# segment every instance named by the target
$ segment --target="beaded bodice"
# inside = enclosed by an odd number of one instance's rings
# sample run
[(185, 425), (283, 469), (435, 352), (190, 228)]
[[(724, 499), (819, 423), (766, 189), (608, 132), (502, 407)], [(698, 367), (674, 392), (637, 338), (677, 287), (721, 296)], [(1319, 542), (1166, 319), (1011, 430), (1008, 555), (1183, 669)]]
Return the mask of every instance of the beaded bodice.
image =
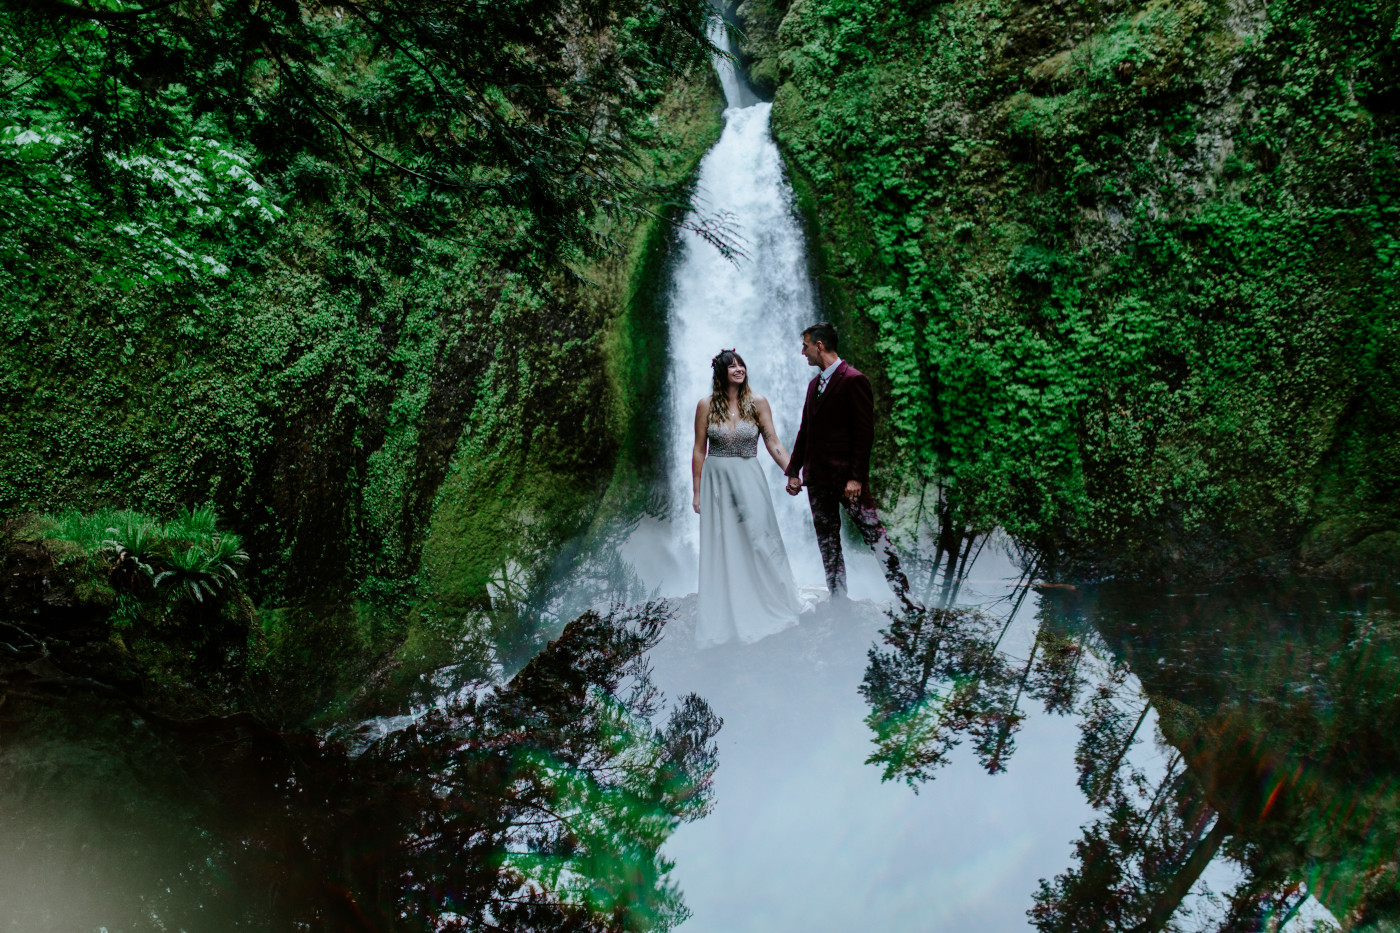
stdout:
[(729, 457), (752, 458), (757, 456), (757, 448), (760, 431), (758, 426), (750, 421), (741, 419), (732, 430), (724, 425), (709, 424), (707, 428), (708, 448), (708, 455), (716, 457)]

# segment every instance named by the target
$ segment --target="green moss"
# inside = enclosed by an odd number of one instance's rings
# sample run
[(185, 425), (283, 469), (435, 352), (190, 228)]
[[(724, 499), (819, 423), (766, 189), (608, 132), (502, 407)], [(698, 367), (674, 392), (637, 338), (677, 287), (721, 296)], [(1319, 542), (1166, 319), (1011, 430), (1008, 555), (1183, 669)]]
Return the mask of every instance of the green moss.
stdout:
[(373, 673), (388, 648), (397, 643), (377, 636), (374, 611), (358, 605), (321, 605), (259, 610), (256, 619), (258, 649), (251, 679), (261, 687), (254, 702), (257, 710), (273, 721), (304, 726), (326, 726), (339, 720), (372, 683)]
[[(633, 231), (627, 263), (620, 269), (622, 276), (602, 288), (618, 311), (608, 325), (605, 347), (611, 396), (616, 406), (612, 421), (618, 433), (621, 452), (604, 511), (612, 511), (632, 501), (641, 487), (641, 477), (651, 465), (658, 429), (653, 407), (663, 388), (667, 339), (665, 298), (666, 268), (675, 240), (675, 222), (686, 208), (684, 204), (672, 204)], [(721, 135), (723, 100), (714, 77), (688, 86), (670, 100), (666, 122), (677, 129), (667, 174), (673, 179), (686, 179), (686, 194), (690, 191), (701, 159)]]
[(780, 81), (777, 32), (783, 19), (785, 3), (780, 0), (745, 0), (738, 2), (731, 1), (722, 5), (728, 18), (737, 23), (740, 29), (738, 40), (739, 63), (746, 71), (751, 84), (761, 96), (771, 99)]
[[(306, 638), (275, 625), (268, 631), (274, 656), (285, 646), (311, 660), (321, 639), (338, 645), (335, 664), (389, 650), (441, 607), (481, 606), (491, 584), (511, 562), (549, 565), (554, 548), (587, 528), (612, 477), (634, 474), (664, 326), (646, 296), (663, 256), (673, 209), (659, 196), (656, 217), (607, 232), (621, 249), (570, 277), (544, 272), (529, 216), (482, 201), (447, 237), (422, 239), (411, 263), (400, 262), (402, 246), (344, 235), (361, 210), (356, 189), (337, 187), (333, 172), (265, 240), (240, 242), (222, 288), (151, 284), (121, 292), (73, 276), (58, 288), (14, 280), (0, 336), (16, 365), (0, 374), (0, 507), (10, 512), (77, 506), (93, 527), (72, 531), (87, 545), (101, 542), (117, 506), (168, 516), (189, 502), (210, 502), (232, 521), (257, 566), (249, 592), (265, 607), (292, 607)], [(676, 82), (655, 110), (650, 149), (639, 153), (643, 182), (664, 190), (688, 176), (719, 130), (718, 95), (708, 69)], [(364, 667), (349, 663), (347, 677), (324, 676), (346, 686)]]
[(1225, 3), (1155, 0), (1116, 6), (964, 0), (913, 10), (860, 0), (808, 0), (790, 6), (777, 32), (782, 77), (773, 122), (805, 209), (815, 220), (822, 295), (849, 333), (842, 350), (883, 378), (885, 488), (918, 494), (938, 483), (964, 521), (978, 527), (1003, 526), (1026, 545), (1067, 560), (1066, 573), (1166, 576), (1277, 568), (1298, 560), (1297, 544), (1310, 525), (1355, 515), (1370, 532), (1400, 526), (1393, 483), (1400, 394), (1381, 359), (1397, 352), (1392, 223), (1400, 180), (1384, 43), (1392, 19), (1361, 1), (1324, 12), (1305, 3), (1279, 2), (1250, 16)]
[[(466, 612), (489, 605), (492, 590), (505, 605), (535, 591), (553, 570), (552, 555), (562, 541), (597, 527), (633, 504), (646, 488), (641, 478), (649, 465), (655, 424), (650, 405), (659, 392), (666, 335), (664, 309), (659, 300), (678, 204), (618, 235), (629, 245), (622, 261), (582, 271), (593, 285), (579, 300), (593, 332), (573, 352), (588, 351), (601, 372), (581, 375), (579, 384), (562, 384), (552, 379), (539, 383), (538, 405), (559, 412), (565, 398), (579, 397), (578, 409), (589, 410), (592, 430), (602, 436), (582, 439), (592, 445), (602, 440), (606, 458), (578, 458), (583, 451), (558, 445), (558, 435), (521, 436), (516, 424), (495, 414), (505, 410), (505, 398), (484, 396), (437, 495), (423, 554), (423, 589), (430, 614)], [(706, 79), (678, 86), (660, 111), (669, 136), (653, 156), (650, 169), (669, 182), (691, 177), (721, 128), (719, 92), (707, 74)]]

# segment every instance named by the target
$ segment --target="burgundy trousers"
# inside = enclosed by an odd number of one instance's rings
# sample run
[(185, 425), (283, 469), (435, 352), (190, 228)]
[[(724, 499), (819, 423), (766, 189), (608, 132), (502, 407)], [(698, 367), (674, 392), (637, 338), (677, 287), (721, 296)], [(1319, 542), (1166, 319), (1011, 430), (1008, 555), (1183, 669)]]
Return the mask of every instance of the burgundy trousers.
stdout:
[(865, 542), (874, 552), (889, 583), (897, 597), (907, 597), (909, 582), (901, 569), (898, 557), (878, 514), (869, 484), (863, 484), (861, 497), (853, 501), (844, 496), (844, 487), (829, 487), (809, 486), (807, 492), (815, 531), (823, 563), (828, 588), (833, 597), (845, 596), (847, 590), (846, 573), (840, 538), (840, 512), (843, 507), (851, 517)]

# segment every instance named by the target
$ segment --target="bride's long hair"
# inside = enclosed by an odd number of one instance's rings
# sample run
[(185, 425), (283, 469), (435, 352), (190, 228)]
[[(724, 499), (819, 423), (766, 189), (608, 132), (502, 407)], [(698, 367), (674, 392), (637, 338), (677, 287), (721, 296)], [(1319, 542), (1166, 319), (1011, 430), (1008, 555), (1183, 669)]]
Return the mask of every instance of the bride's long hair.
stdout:
[(732, 363), (736, 361), (745, 368), (745, 378), (738, 392), (739, 413), (741, 420), (747, 420), (759, 425), (759, 415), (750, 388), (747, 367), (742, 357), (733, 349), (721, 350), (712, 360), (712, 394), (710, 400), (708, 420), (710, 424), (719, 425), (727, 422), (729, 415), (728, 389), (729, 385), (728, 369)]

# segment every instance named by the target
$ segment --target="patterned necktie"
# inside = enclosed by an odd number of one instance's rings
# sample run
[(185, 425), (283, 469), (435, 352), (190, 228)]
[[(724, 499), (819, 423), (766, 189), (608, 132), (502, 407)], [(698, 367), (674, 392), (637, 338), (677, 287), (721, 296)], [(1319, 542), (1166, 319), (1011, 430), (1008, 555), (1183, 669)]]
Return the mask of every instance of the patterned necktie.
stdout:
[(823, 394), (826, 385), (828, 381), (828, 377), (824, 372), (819, 376), (818, 393), (819, 395)]

